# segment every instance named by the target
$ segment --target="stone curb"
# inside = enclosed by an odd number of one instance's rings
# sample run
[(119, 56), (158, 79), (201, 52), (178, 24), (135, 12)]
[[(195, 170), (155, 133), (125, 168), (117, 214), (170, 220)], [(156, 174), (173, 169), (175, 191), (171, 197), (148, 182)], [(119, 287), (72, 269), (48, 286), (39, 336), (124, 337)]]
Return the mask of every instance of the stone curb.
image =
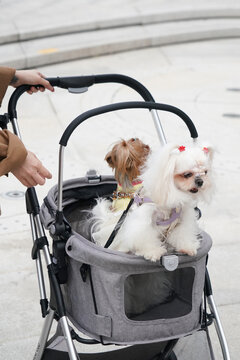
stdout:
[(31, 68), (66, 61), (114, 53), (142, 48), (202, 40), (240, 37), (240, 22), (236, 19), (213, 19), (209, 20), (200, 20), (182, 21), (140, 25), (138, 26), (126, 26), (119, 28), (104, 29), (96, 31), (83, 32), (25, 41), (18, 43), (1, 45), (1, 52), (0, 65), (6, 65), (18, 68)]
[(4, 44), (9, 43), (37, 39), (52, 36), (63, 35), (81, 32), (93, 31), (105, 29), (129, 26), (135, 26), (147, 24), (160, 23), (176, 21), (188, 21), (190, 20), (228, 18), (228, 19), (240, 17), (240, 6), (230, 8), (225, 6), (215, 7), (208, 7), (204, 4), (205, 8), (196, 8), (188, 7), (175, 8), (174, 10), (171, 8), (151, 13), (151, 12), (143, 14), (124, 14), (124, 16), (120, 16), (111, 14), (106, 14), (104, 19), (96, 20), (93, 19), (88, 21), (78, 22), (71, 24), (64, 24), (61, 18), (58, 23), (42, 26), (36, 26), (30, 30), (25, 30), (19, 25), (14, 24), (6, 30), (4, 35), (4, 26), (0, 34), (0, 44)]

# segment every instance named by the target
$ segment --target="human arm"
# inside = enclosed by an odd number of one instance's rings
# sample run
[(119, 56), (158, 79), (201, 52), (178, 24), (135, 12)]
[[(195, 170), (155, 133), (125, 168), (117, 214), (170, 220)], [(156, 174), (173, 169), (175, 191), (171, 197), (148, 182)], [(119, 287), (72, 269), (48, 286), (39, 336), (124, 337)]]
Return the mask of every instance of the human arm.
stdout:
[(24, 185), (28, 187), (30, 187), (38, 185), (44, 185), (46, 180), (47, 179), (51, 179), (52, 177), (51, 173), (45, 168), (35, 154), (29, 151), (28, 150), (27, 156), (22, 164), (18, 166), (11, 171), (14, 176)]
[(0, 66), (0, 106), (8, 86), (10, 85), (16, 88), (17, 87), (24, 84), (33, 85), (42, 85), (38, 88), (32, 85), (28, 92), (30, 94), (39, 90), (44, 92), (45, 88), (53, 92), (54, 89), (49, 82), (45, 79), (43, 74), (36, 70), (16, 70), (13, 68)]
[(33, 94), (31, 93), (36, 92), (39, 90), (44, 92), (45, 88), (53, 92), (55, 90), (54, 89), (49, 82), (45, 78), (43, 74), (42, 74), (37, 70), (16, 70), (15, 74), (12, 79), (10, 83), (15, 88), (25, 84), (32, 85), (40, 85), (38, 89), (37, 87), (33, 86), (29, 89), (28, 93)]
[(10, 172), (24, 185), (28, 187), (38, 185), (44, 185), (46, 178), (50, 179), (52, 176), (50, 172), (46, 169), (35, 155), (31, 152), (26, 150), (26, 149), (21, 141), (18, 137), (7, 130), (2, 130), (4, 131), (0, 131), (0, 176), (8, 174)]
[(20, 139), (9, 131), (7, 130), (3, 130), (1, 131), (0, 132), (0, 176), (5, 175), (10, 172), (17, 166), (19, 166), (19, 164), (22, 164), (27, 156), (27, 151), (24, 146)]
[[(32, 152), (27, 151), (19, 138), (7, 130), (0, 131), (0, 176), (4, 175), (11, 172), (26, 186), (34, 186), (38, 184), (43, 185), (46, 178), (51, 178), (50, 172), (44, 168), (42, 164)], [(4, 67), (0, 67), (0, 106), (8, 85), (11, 85), (17, 87), (24, 84), (35, 85), (40, 85), (39, 90), (43, 92), (46, 88), (53, 92), (54, 89), (41, 73), (36, 70), (16, 70), (12, 68)], [(37, 92), (39, 89), (33, 86), (29, 89), (29, 93)]]
[(1, 103), (7, 89), (7, 88), (11, 81), (14, 76), (16, 70), (12, 68), (6, 67), (1, 67), (0, 65), (0, 105), (1, 107)]

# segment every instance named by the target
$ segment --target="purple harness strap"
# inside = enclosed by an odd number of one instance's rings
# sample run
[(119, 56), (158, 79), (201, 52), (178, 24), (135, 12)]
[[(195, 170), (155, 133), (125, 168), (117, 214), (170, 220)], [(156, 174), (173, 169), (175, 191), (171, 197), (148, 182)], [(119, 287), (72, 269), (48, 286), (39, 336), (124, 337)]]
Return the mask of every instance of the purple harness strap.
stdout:
[[(181, 209), (178, 213), (176, 210), (176, 208), (174, 208), (171, 213), (171, 215), (169, 219), (165, 220), (163, 220), (159, 215), (156, 220), (156, 225), (163, 226), (168, 226), (180, 217), (181, 213)], [(141, 198), (137, 193), (134, 198), (134, 201), (137, 205), (138, 206), (142, 205), (144, 203), (150, 203), (154, 202), (149, 198), (147, 197)]]
[(152, 203), (152, 200), (150, 198), (146, 197), (143, 198), (141, 197), (137, 194), (134, 196), (134, 203), (135, 203), (139, 206), (143, 204), (144, 203)]
[(167, 226), (169, 225), (179, 218), (180, 218), (181, 210), (178, 212), (177, 213), (176, 209), (175, 207), (172, 211), (170, 218), (166, 220), (161, 220), (161, 218), (159, 217), (157, 218), (156, 223), (158, 225), (163, 226)]

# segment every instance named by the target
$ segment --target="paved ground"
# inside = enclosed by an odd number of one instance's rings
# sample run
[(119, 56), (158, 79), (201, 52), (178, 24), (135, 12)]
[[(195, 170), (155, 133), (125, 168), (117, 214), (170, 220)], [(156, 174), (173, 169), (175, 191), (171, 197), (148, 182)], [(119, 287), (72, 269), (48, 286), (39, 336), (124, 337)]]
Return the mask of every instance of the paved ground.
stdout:
[(0, 37), (1, 51), (0, 64), (10, 64), (18, 68), (33, 67), (54, 63), (142, 48), (196, 40), (240, 37), (240, 4), (234, 0), (205, 0), (198, 2), (191, 0), (142, 0), (68, 0), (67, 6), (65, 0), (39, 1), (24, 0), (20, 2), (16, 0), (2, 0), (0, 18)]
[[(232, 360), (238, 360), (240, 348), (240, 297), (239, 278), (240, 274), (239, 257), (239, 232), (240, 228), (239, 213), (239, 185), (240, 165), (239, 156), (240, 110), (239, 106), (240, 86), (239, 60), (240, 50), (240, 39), (225, 39), (164, 46), (126, 52), (46, 66), (39, 69), (47, 76), (83, 75), (105, 73), (120, 73), (134, 77), (143, 83), (152, 93), (156, 100), (178, 106), (192, 118), (198, 130), (201, 139), (210, 141), (216, 149), (215, 168), (216, 193), (211, 204), (201, 206), (203, 213), (202, 226), (213, 237), (213, 247), (210, 253), (209, 267), (215, 298), (229, 345)], [(1, 242), (0, 299), (1, 316), (0, 335), (1, 340), (0, 359), (7, 360), (17, 359), (22, 360), (32, 360), (34, 351), (40, 332), (42, 321), (39, 310), (38, 290), (35, 266), (30, 257), (31, 237), (28, 218), (25, 214), (24, 198), (20, 196), (25, 189), (10, 175), (9, 179), (1, 178), (1, 201), (3, 212), (0, 227)], [(53, 174), (53, 179), (44, 186), (37, 188), (40, 202), (57, 179), (58, 142), (65, 127), (75, 116), (84, 111), (96, 106), (124, 100), (139, 100), (138, 95), (121, 85), (106, 84), (93, 86), (84, 95), (73, 95), (57, 88), (54, 94), (48, 93), (22, 96), (19, 101), (18, 116), (23, 138), (26, 146), (37, 154)], [(111, 144), (121, 137), (139, 136), (153, 147), (157, 147), (158, 141), (153, 124), (147, 112), (127, 111), (99, 118), (93, 119), (80, 127), (73, 136), (66, 151), (64, 177), (66, 179), (84, 175), (87, 169), (94, 167), (101, 173), (110, 173), (103, 160), (105, 154)], [(161, 118), (168, 140), (184, 142), (189, 139), (188, 132), (178, 119), (161, 113)], [(6, 111), (7, 101), (11, 93), (10, 88), (3, 103), (2, 112)], [(217, 360), (221, 359), (219, 349), (215, 348)], [(9, 193), (19, 194), (19, 198), (9, 197)]]

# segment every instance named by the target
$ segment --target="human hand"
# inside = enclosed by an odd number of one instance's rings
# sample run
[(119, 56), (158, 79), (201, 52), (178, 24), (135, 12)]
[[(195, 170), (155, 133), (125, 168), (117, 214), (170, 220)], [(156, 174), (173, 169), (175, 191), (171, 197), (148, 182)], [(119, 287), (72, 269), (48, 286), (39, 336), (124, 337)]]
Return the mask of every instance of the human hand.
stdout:
[(37, 92), (39, 89), (41, 92), (45, 91), (45, 88), (53, 92), (55, 90), (54, 89), (49, 82), (45, 79), (43, 74), (36, 70), (16, 70), (15, 75), (10, 84), (15, 88), (25, 84), (32, 85), (41, 85), (37, 87), (33, 86), (27, 91), (30, 94)]
[(13, 170), (12, 173), (21, 183), (27, 187), (30, 187), (38, 185), (44, 185), (47, 177), (47, 179), (51, 179), (52, 178), (52, 174), (45, 168), (35, 154), (29, 151), (28, 150), (28, 154), (23, 164)]

